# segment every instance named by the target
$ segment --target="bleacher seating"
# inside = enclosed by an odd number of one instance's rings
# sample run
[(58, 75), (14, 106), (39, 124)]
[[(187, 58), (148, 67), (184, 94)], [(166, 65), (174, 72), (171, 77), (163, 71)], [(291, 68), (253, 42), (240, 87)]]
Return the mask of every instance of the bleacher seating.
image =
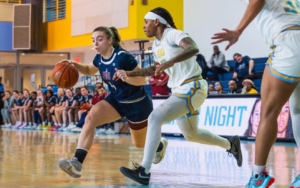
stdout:
[[(220, 74), (219, 75), (219, 81), (223, 86), (223, 91), (228, 92), (229, 90), (228, 85), (229, 79), (230, 81), (233, 75), (233, 72), (235, 64), (235, 62), (236, 61), (232, 60), (227, 61), (227, 62), (230, 68), (230, 73)], [(261, 73), (263, 72), (265, 67), (265, 63), (266, 63), (268, 58), (253, 58), (255, 64), (254, 67), (254, 71), (259, 74), (263, 74)], [(260, 91), (261, 83), (261, 79), (255, 79), (253, 81), (258, 91), (259, 93)], [(208, 72), (208, 77), (209, 77), (213, 74), (210, 72)], [(213, 84), (213, 82), (209, 82), (209, 84)]]
[[(230, 73), (219, 74), (219, 81), (223, 86), (223, 91), (227, 93), (229, 91), (228, 84), (229, 80), (231, 80), (233, 76), (233, 72), (235, 64), (235, 62), (234, 60), (230, 60), (228, 61), (227, 61), (231, 71), (230, 72)], [(254, 69), (256, 73), (262, 74), (262, 71), (263, 73), (265, 67), (265, 63), (266, 63), (268, 58), (253, 58), (253, 59), (255, 63)], [(260, 92), (261, 84), (261, 79), (256, 79), (252, 81), (254, 82), (254, 83), (258, 92)], [(146, 85), (145, 88), (147, 92), (151, 97), (152, 95), (152, 88), (150, 85)], [(208, 77), (212, 75), (212, 73), (210, 72), (208, 72)], [(213, 84), (213, 82), (209, 82), (209, 84)]]

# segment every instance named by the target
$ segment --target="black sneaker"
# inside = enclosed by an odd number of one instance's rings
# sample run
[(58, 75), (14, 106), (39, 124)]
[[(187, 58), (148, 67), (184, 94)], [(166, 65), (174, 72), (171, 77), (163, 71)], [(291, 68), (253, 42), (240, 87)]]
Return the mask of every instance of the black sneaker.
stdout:
[(237, 164), (240, 168), (242, 165), (243, 160), (242, 155), (242, 153), (240, 145), (240, 140), (238, 136), (233, 136), (235, 137), (228, 138), (228, 139), (231, 144), (231, 148), (228, 150), (227, 151), (228, 153), (233, 155), (235, 158), (237, 162)]
[(121, 167), (120, 170), (122, 174), (131, 179), (139, 183), (144, 185), (148, 185), (150, 180), (151, 173), (147, 174), (145, 172), (145, 168), (141, 166), (136, 163), (133, 163), (134, 167), (135, 167), (134, 169), (130, 169), (125, 167)]

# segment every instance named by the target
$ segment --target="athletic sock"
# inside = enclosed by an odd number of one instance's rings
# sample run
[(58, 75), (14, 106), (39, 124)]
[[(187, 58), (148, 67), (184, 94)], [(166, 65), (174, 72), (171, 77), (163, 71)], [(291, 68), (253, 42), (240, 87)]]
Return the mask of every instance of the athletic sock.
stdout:
[(75, 154), (74, 158), (75, 157), (76, 157), (80, 163), (84, 163), (83, 162), (88, 152), (86, 149), (82, 148), (77, 148)]

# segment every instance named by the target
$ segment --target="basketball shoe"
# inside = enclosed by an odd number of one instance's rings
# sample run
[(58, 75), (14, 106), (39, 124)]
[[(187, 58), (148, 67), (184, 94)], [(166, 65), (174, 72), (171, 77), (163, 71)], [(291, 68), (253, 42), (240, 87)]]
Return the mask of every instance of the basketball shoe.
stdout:
[(231, 148), (228, 150), (227, 151), (228, 153), (233, 155), (235, 158), (237, 162), (237, 164), (240, 168), (242, 165), (243, 160), (242, 155), (242, 153), (240, 145), (240, 140), (238, 136), (233, 136), (235, 137), (228, 138), (228, 139), (231, 144)]
[(300, 188), (300, 174), (299, 174), (290, 186), (289, 188)]
[(249, 181), (247, 185), (246, 184), (246, 188), (268, 188), (274, 183), (275, 179), (273, 177), (269, 176), (267, 171), (264, 168), (264, 170), (254, 177), (253, 174)]
[(163, 147), (161, 150), (162, 151), (156, 152), (156, 154), (153, 160), (153, 164), (157, 164), (162, 161), (165, 155), (166, 149), (168, 145), (168, 140), (162, 137), (161, 138), (160, 144), (161, 143)]
[(74, 157), (70, 160), (68, 160), (64, 158), (60, 159), (58, 163), (59, 163), (59, 165), (60, 169), (61, 169), (72, 177), (74, 178), (78, 178), (81, 177), (81, 173), (82, 165), (78, 160), (76, 157)]
[(133, 163), (134, 167), (134, 169), (130, 169), (125, 167), (121, 167), (120, 170), (123, 175), (143, 185), (148, 185), (150, 180), (151, 173), (147, 174), (146, 175), (145, 168), (141, 166), (136, 163)]

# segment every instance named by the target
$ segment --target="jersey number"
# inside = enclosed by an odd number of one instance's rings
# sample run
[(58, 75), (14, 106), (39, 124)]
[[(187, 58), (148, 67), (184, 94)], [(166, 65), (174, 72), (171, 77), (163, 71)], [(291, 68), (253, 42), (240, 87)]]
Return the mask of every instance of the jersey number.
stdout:
[(284, 9), (286, 13), (295, 14), (299, 14), (300, 12), (300, 0), (285, 0), (286, 7), (285, 5)]

